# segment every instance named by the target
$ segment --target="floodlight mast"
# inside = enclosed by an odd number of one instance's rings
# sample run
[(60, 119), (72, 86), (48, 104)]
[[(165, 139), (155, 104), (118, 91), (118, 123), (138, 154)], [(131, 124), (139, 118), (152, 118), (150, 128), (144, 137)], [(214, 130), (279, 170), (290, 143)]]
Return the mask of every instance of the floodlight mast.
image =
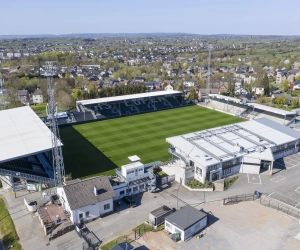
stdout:
[(1, 110), (5, 110), (6, 108), (6, 100), (5, 95), (4, 82), (4, 78), (3, 80), (1, 73), (0, 76), (0, 88), (2, 95), (1, 101), (0, 104), (0, 108)]
[(213, 48), (213, 47), (210, 43), (208, 46), (209, 55), (208, 58), (208, 66), (207, 77), (207, 81), (206, 92), (207, 98), (209, 98), (210, 90), (210, 77), (211, 71), (210, 73), (211, 69), (210, 67), (211, 65), (211, 51)]
[(48, 102), (46, 110), (47, 112), (47, 117), (49, 121), (50, 131), (51, 129), (52, 153), (52, 162), (54, 170), (54, 174), (55, 184), (57, 186), (61, 185), (63, 181), (63, 177), (65, 177), (65, 173), (63, 157), (61, 147), (61, 143), (57, 120), (57, 104), (54, 98), (54, 90), (53, 86), (52, 81), (53, 76), (57, 75), (58, 69), (52, 62), (48, 61), (45, 66), (42, 75), (47, 76)]

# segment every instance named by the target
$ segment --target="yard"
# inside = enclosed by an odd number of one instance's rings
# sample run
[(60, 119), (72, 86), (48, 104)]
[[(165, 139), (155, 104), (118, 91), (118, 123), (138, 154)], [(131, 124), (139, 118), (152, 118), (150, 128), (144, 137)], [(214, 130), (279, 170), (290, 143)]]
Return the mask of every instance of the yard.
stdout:
[(176, 109), (155, 112), (89, 123), (68, 127), (61, 128), (60, 133), (63, 144), (63, 151), (66, 173), (72, 173), (72, 178), (80, 178), (102, 174), (107, 175), (115, 174), (115, 169), (123, 165), (128, 163), (127, 156), (136, 155), (140, 157), (142, 163), (148, 163), (160, 160), (164, 161), (168, 160), (168, 145), (165, 140), (168, 136), (169, 137), (210, 128), (239, 122), (243, 120), (234, 116), (197, 106), (190, 106)]
[(6, 248), (7, 248), (12, 245), (13, 247), (13, 249), (18, 250), (22, 249), (22, 248), (17, 239), (18, 238), (14, 224), (8, 211), (5, 204), (4, 200), (1, 197), (0, 200), (0, 232), (3, 237), (2, 236), (2, 241), (5, 247)]
[(46, 105), (48, 104), (35, 104), (37, 105), (32, 105), (30, 106), (35, 113), (39, 116), (46, 116)]

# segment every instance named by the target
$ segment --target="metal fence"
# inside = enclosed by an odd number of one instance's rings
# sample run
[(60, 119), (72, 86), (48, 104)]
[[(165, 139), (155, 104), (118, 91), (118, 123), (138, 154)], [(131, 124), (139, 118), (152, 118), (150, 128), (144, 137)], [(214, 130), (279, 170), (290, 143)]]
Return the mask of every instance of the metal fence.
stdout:
[(245, 194), (243, 195), (231, 196), (223, 199), (223, 205), (227, 205), (234, 204), (244, 201), (253, 201), (257, 199), (258, 198), (257, 195), (253, 194)]
[(300, 210), (292, 207), (283, 203), (281, 203), (276, 200), (272, 199), (267, 196), (262, 196), (260, 199), (260, 204), (271, 208), (275, 210), (286, 214), (297, 219), (300, 219)]

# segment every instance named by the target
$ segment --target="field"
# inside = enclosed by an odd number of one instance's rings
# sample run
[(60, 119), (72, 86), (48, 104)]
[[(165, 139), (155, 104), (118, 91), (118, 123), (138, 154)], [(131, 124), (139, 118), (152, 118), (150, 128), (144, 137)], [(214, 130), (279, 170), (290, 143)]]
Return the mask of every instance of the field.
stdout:
[(46, 116), (46, 104), (35, 104), (37, 105), (32, 105), (30, 106), (35, 113), (39, 116)]
[(128, 163), (127, 156), (136, 155), (140, 157), (142, 163), (148, 163), (159, 160), (164, 161), (168, 160), (168, 146), (165, 139), (169, 137), (210, 128), (243, 121), (242, 119), (216, 111), (197, 106), (190, 106), (181, 108), (137, 115), (90, 123), (61, 128), (60, 133), (63, 144), (63, 151), (66, 173), (71, 173), (73, 178), (79, 178), (102, 174), (110, 175), (115, 173), (115, 169), (123, 165)]

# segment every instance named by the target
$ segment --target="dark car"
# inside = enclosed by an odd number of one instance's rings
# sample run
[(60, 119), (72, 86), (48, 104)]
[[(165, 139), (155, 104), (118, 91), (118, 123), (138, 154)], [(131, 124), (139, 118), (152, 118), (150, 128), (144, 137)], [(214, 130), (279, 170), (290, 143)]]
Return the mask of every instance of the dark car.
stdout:
[(135, 201), (130, 197), (126, 196), (127, 197), (123, 197), (123, 201), (129, 206), (127, 207), (135, 207), (136, 205)]

